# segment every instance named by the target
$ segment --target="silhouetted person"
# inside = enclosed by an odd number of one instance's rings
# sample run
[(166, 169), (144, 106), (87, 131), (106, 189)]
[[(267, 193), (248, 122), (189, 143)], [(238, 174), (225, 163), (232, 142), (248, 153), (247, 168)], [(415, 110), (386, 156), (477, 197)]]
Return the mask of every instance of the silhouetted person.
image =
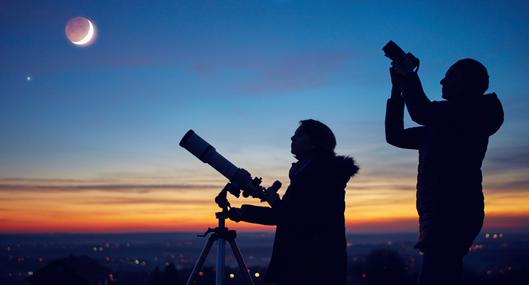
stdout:
[[(459, 284), (461, 280), (462, 260), (482, 226), (484, 215), (484, 201), (482, 191), (482, 176), (481, 167), (488, 143), (488, 138), (498, 130), (503, 122), (503, 108), (495, 93), (483, 95), (488, 88), (489, 78), (486, 68), (474, 59), (461, 59), (451, 66), (441, 81), (443, 101), (430, 101), (423, 91), (419, 77), (406, 62), (394, 65), (390, 70), (393, 87), (386, 111), (386, 138), (388, 143), (398, 147), (419, 150), (419, 159), (417, 189), (417, 210), (419, 215), (420, 237), (416, 246), (424, 255), (418, 284)], [(405, 104), (412, 119), (422, 127), (404, 128), (403, 118)]]
[(267, 200), (273, 207), (263, 207), (247, 205), (232, 211), (231, 219), (267, 225), (277, 225), (271, 261), (265, 279), (280, 284), (302, 284), (306, 285), (317, 284), (345, 284), (346, 272), (346, 246), (344, 213), (345, 207), (345, 187), (350, 178), (357, 173), (358, 168), (352, 158), (335, 155), (336, 139), (329, 127), (316, 120), (303, 120), (292, 137), (291, 150), (298, 162), (293, 163), (289, 173), (290, 184), (281, 200), (277, 194), (269, 196)]

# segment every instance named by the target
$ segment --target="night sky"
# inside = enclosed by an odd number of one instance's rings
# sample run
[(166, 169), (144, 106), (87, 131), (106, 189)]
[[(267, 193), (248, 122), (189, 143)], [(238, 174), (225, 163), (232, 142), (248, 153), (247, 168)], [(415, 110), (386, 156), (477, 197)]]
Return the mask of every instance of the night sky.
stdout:
[[(390, 92), (389, 63), (381, 49), (390, 38), (421, 59), (420, 76), (429, 99), (440, 100), (440, 82), (451, 63), (470, 56), (484, 63), (490, 74), (490, 92), (496, 92), (505, 107), (505, 123), (498, 133), (491, 137), (483, 168), (486, 203), (486, 229), (529, 230), (529, 1), (155, 1), (0, 1), (0, 232), (59, 232), (200, 230), (215, 223), (214, 213), (217, 209), (213, 199), (226, 182), (224, 177), (180, 147), (177, 143), (187, 130), (193, 129), (232, 162), (263, 178), (264, 186), (279, 178), (287, 189), (290, 164), (295, 161), (290, 152), (290, 138), (302, 119), (314, 118), (329, 125), (337, 137), (339, 154), (354, 156), (362, 170), (348, 185), (346, 214), (349, 232), (416, 231), (415, 198), (417, 152), (395, 148), (385, 143), (384, 130), (385, 104)], [(77, 15), (91, 19), (97, 28), (97, 37), (92, 45), (81, 47), (73, 45), (65, 35), (65, 24)], [(256, 199), (231, 199), (234, 204), (249, 203), (260, 204)], [(251, 225), (237, 224), (242, 229), (271, 229)]]

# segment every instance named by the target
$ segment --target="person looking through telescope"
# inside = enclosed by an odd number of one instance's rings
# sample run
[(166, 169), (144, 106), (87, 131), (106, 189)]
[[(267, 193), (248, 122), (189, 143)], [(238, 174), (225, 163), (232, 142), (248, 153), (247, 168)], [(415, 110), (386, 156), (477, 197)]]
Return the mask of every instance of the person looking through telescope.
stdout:
[(289, 170), (290, 185), (281, 199), (276, 193), (265, 196), (271, 207), (244, 205), (240, 208), (231, 208), (229, 216), (230, 220), (277, 226), (272, 255), (265, 280), (280, 284), (304, 284), (308, 285), (331, 284), (345, 284), (346, 276), (346, 246), (344, 213), (345, 209), (345, 188), (347, 183), (359, 170), (353, 158), (336, 155), (334, 151), (336, 144), (335, 136), (329, 127), (318, 121), (310, 119), (300, 121), (300, 125), (292, 136), (291, 152), (297, 160)]
[[(419, 240), (416, 246), (423, 254), (422, 268), (418, 280), (419, 285), (461, 284), (462, 261), (482, 227), (484, 216), (484, 200), (482, 190), (482, 177), (481, 166), (487, 149), (489, 137), (499, 129), (503, 122), (503, 108), (495, 93), (484, 95), (489, 86), (489, 78), (486, 68), (479, 62), (470, 58), (459, 60), (450, 67), (441, 81), (443, 101), (430, 101), (425, 95), (415, 68), (419, 65), (414, 63), (394, 43), (390, 42), (384, 49), (393, 62), (390, 71), (392, 86), (391, 97), (387, 100), (385, 126), (386, 140), (390, 144), (400, 148), (419, 150), (419, 161), (417, 181), (417, 209), (419, 216)], [(405, 105), (412, 120), (422, 126), (410, 128), (404, 128), (403, 118)]]

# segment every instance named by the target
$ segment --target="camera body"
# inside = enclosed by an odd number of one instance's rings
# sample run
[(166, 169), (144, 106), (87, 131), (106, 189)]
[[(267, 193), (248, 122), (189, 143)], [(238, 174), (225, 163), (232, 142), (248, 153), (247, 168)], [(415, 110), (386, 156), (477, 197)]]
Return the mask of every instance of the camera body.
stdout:
[(418, 68), (419, 66), (419, 59), (412, 54), (410, 53), (406, 53), (394, 42), (390, 40), (386, 45), (382, 48), (384, 52), (386, 57), (390, 58), (391, 60), (395, 62), (400, 63), (405, 60), (408, 60), (411, 64), (414, 70)]

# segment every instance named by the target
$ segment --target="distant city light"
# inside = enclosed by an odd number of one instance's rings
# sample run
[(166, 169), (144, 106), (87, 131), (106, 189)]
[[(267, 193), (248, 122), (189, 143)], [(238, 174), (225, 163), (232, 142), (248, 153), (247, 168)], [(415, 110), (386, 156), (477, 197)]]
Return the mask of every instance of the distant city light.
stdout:
[(486, 233), (485, 236), (486, 239), (500, 239), (504, 238), (504, 234), (502, 233)]
[[(478, 263), (484, 266), (475, 273), (482, 278), (499, 277), (503, 275), (507, 277), (516, 275), (520, 266), (528, 266), (525, 262), (513, 264), (498, 263), (498, 256), (506, 255), (510, 258), (517, 256), (525, 249), (526, 237), (514, 234), (495, 232), (483, 232), (481, 236), (483, 238), (472, 245), (469, 250), (474, 254), (480, 255), (479, 261), (470, 261), (470, 265)], [(85, 247), (89, 251), (95, 248), (96, 252), (92, 251), (88, 254), (100, 262), (117, 267), (123, 266), (133, 271), (138, 269), (151, 270), (156, 266), (171, 265), (170, 256), (165, 253), (165, 249), (160, 249), (158, 244), (153, 244), (154, 251), (144, 255), (140, 255), (136, 252), (111, 243), (112, 255), (108, 253), (103, 254), (99, 252), (100, 245), (95, 246), (91, 241), (86, 241), (82, 247), (75, 247), (81, 252), (85, 252)], [(19, 255), (18, 251), (24, 252), (35, 247), (34, 243), (4, 245), (0, 247), (0, 251), (7, 255), (6, 248), (11, 247), (9, 267), (18, 269), (10, 272), (8, 268), (0, 270), (0, 274), (11, 280), (15, 279), (32, 278), (38, 275), (36, 269), (42, 265), (51, 261), (47, 256), (51, 256), (54, 251), (62, 252), (66, 248), (72, 248), (70, 243), (51, 245), (44, 242), (40, 247), (43, 251), (33, 255), (24, 256)], [(387, 247), (388, 237), (378, 244), (361, 245), (362, 243), (355, 244), (348, 259), (356, 269), (348, 274), (347, 278), (356, 278), (365, 282), (375, 277), (363, 269), (370, 261), (364, 256), (366, 251)], [(415, 272), (419, 258), (409, 245), (408, 241), (395, 240), (392, 244), (392, 250), (400, 253), (405, 265), (405, 270), (411, 274)], [(209, 271), (201, 269), (195, 274), (194, 284), (199, 284), (207, 279), (214, 278)], [(254, 282), (261, 282), (266, 275), (262, 275), (257, 266), (248, 269), (249, 275)], [(237, 277), (237, 270), (225, 270), (224, 278), (233, 283), (242, 278)], [(262, 263), (270, 261), (259, 255), (255, 255), (256, 260)], [(115, 272), (112, 278), (107, 272), (105, 277), (109, 282), (116, 279)], [(185, 254), (175, 253), (175, 259), (185, 258)], [(187, 266), (175, 265), (178, 271), (186, 270)], [(103, 242), (101, 245), (105, 251), (110, 251)], [(159, 262), (153, 262), (155, 254), (157, 254)], [(490, 237), (485, 240), (487, 233)], [(114, 252), (114, 248), (119, 251)]]
[(482, 244), (473, 244), (475, 245), (471, 246), (469, 250), (472, 251), (480, 250), (484, 248), (484, 245)]

